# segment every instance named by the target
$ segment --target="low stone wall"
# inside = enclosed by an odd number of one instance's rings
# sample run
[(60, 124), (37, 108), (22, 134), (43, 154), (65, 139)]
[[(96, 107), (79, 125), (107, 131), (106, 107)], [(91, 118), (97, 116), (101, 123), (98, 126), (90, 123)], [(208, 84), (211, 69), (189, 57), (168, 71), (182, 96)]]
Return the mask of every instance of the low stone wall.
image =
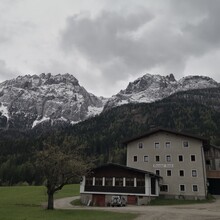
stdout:
[(80, 195), (80, 199), (82, 204), (85, 205), (89, 206), (92, 205), (92, 194), (85, 194), (81, 193)]
[[(92, 206), (94, 205), (93, 202), (93, 194), (91, 194), (81, 193), (80, 196), (81, 203), (88, 206)], [(154, 197), (146, 196), (140, 196), (136, 195), (135, 198), (136, 196), (136, 201), (137, 201), (136, 205), (145, 205), (149, 204), (149, 203), (153, 198), (154, 200)], [(128, 195), (112, 194), (106, 194), (105, 197), (105, 206), (110, 206), (112, 198), (112, 196), (116, 196), (118, 195), (123, 197), (127, 204), (128, 199)]]
[(153, 197), (145, 196), (137, 196), (137, 205), (145, 205), (149, 204), (152, 199), (155, 199)]

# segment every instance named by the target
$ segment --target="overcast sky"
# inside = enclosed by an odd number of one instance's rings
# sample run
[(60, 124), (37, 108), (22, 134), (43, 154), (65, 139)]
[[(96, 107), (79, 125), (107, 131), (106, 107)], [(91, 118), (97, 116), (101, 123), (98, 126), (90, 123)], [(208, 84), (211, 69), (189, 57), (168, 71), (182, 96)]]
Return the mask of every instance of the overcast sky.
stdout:
[(0, 81), (13, 78), (19, 75), (47, 73), (57, 74), (62, 73), (72, 73), (88, 91), (100, 96), (110, 96), (125, 88), (129, 82), (147, 73), (165, 75), (173, 73), (177, 79), (189, 75), (206, 75), (220, 82), (220, 76), (219, 72), (220, 66), (220, 0), (95, 0), (0, 0)]

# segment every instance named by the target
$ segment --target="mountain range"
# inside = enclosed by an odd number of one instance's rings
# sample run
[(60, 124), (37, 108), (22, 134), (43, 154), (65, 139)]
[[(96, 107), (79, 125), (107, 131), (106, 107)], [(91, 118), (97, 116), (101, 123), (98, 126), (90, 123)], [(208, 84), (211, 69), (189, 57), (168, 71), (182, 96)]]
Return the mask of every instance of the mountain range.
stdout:
[(177, 81), (173, 74), (166, 76), (155, 75), (147, 74), (128, 84), (127, 88), (109, 98), (98, 97), (88, 92), (85, 88), (81, 86), (76, 78), (72, 74), (55, 75), (42, 73), (41, 75), (32, 75), (19, 76), (15, 79), (10, 80), (0, 83), (0, 129), (15, 129), (26, 130), (31, 129), (43, 124), (58, 125), (62, 125), (75, 124), (118, 106), (131, 103), (151, 103), (165, 98), (183, 91), (199, 90), (211, 88), (220, 88), (219, 83), (209, 77), (199, 76), (187, 76)]
[(131, 83), (123, 90), (109, 99), (98, 97), (88, 92), (81, 86), (76, 78), (69, 74), (60, 75), (42, 74), (38, 76), (20, 76), (15, 79), (6, 81), (0, 84), (0, 128), (0, 163), (0, 185), (13, 185), (24, 182), (30, 184), (42, 184), (44, 180), (40, 178), (40, 171), (33, 165), (36, 153), (46, 144), (68, 149), (81, 148), (84, 155), (95, 160), (95, 165), (101, 165), (109, 162), (121, 164), (126, 164), (126, 149), (122, 142), (127, 139), (147, 132), (154, 128), (161, 127), (181, 132), (189, 133), (208, 138), (213, 145), (220, 146), (220, 85), (209, 77), (189, 76), (177, 81), (173, 75), (166, 76), (152, 75), (147, 74)]

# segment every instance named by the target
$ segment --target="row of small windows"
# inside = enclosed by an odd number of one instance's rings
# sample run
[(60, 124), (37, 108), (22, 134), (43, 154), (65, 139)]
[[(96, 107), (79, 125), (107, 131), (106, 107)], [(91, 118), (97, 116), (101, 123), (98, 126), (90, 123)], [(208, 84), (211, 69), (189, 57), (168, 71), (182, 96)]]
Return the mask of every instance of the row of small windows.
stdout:
[[(185, 148), (189, 147), (189, 142), (187, 141), (183, 141), (182, 144), (183, 147)], [(154, 144), (154, 148), (157, 149), (161, 148), (160, 147), (160, 142), (155, 142)], [(170, 148), (171, 146), (171, 142), (165, 142), (164, 145), (165, 148)], [(138, 146), (141, 150), (144, 146), (143, 142), (139, 142), (138, 145)]]
[[(192, 171), (191, 169), (191, 176), (193, 177), (197, 177), (198, 175), (197, 174), (197, 170), (193, 169)], [(179, 175), (180, 177), (184, 177), (185, 175), (185, 171), (183, 170), (179, 170)], [(166, 176), (172, 176), (172, 170), (166, 170)], [(155, 173), (160, 176), (161, 175), (160, 170), (156, 170)]]
[(123, 177), (125, 178), (121, 177), (87, 177), (86, 180), (86, 185), (89, 186), (109, 186), (130, 187), (141, 187), (145, 186), (145, 179), (143, 178)]
[[(167, 162), (171, 162), (172, 161), (171, 159), (171, 155), (166, 155), (165, 157), (165, 161)], [(178, 155), (178, 160), (179, 162), (183, 162), (184, 160), (184, 156), (182, 155)], [(196, 160), (196, 156), (194, 155), (190, 155), (190, 158), (191, 162), (195, 162)], [(149, 156), (145, 155), (144, 157), (143, 155), (143, 161), (145, 162), (149, 162)], [(160, 162), (160, 156), (158, 155), (155, 156), (155, 161), (158, 162)], [(137, 162), (138, 161), (138, 157), (136, 156), (134, 156), (133, 159), (134, 162)]]
[[(169, 192), (169, 188), (168, 185), (161, 185), (160, 187), (160, 191), (163, 192)], [(181, 192), (185, 192), (186, 190), (186, 186), (184, 184), (180, 184), (182, 185), (179, 185), (179, 191)], [(193, 184), (192, 187), (192, 191), (194, 192), (198, 192), (199, 191), (198, 186), (198, 185)]]

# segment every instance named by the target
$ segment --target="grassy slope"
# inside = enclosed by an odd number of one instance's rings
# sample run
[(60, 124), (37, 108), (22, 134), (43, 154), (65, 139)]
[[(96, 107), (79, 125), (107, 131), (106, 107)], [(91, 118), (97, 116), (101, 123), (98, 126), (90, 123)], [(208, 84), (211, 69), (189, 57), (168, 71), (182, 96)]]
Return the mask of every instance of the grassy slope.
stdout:
[[(69, 220), (99, 220), (103, 219), (107, 220), (118, 219), (127, 219), (125, 220), (133, 219), (137, 215), (129, 214), (115, 213), (99, 211), (79, 211), (81, 210), (67, 211), (61, 210), (49, 211), (42, 208), (41, 204), (47, 200), (45, 187), (41, 187), (31, 186), (30, 187), (24, 186), (26, 187), (0, 187), (0, 219), (3, 220), (58, 220), (62, 219)], [(59, 198), (70, 196), (79, 195), (79, 185), (68, 185), (54, 197)]]

